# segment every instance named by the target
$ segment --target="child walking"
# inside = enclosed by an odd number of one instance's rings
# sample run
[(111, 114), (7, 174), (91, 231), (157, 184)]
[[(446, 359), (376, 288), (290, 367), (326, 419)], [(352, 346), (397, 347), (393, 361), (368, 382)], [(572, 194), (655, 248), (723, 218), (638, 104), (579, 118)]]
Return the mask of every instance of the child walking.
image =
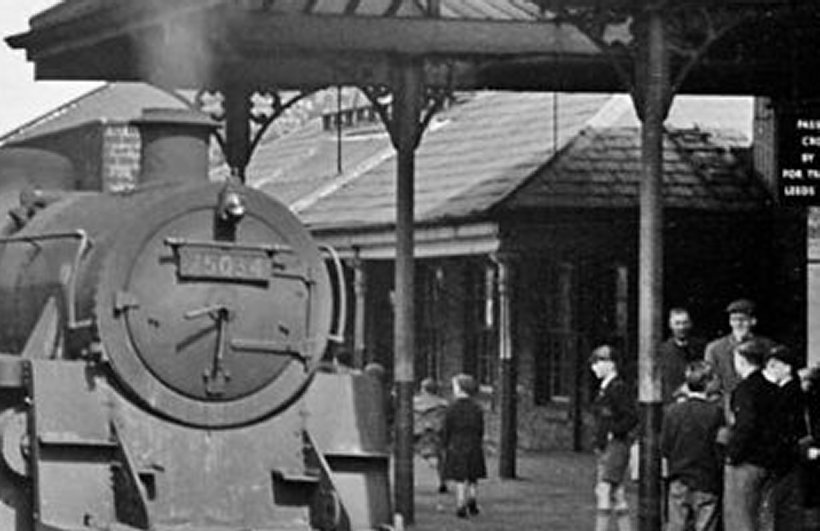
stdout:
[(480, 512), (477, 503), (477, 479), (486, 478), (486, 467), (483, 449), (484, 423), (482, 409), (473, 398), (479, 388), (473, 377), (465, 374), (459, 374), (452, 379), (453, 392), (455, 400), (448, 408), (445, 417), (442, 441), (445, 451), (444, 478), (455, 481), (456, 493), (456, 515), (460, 518), (465, 518), (469, 515), (476, 515)]
[(445, 415), (448, 405), (447, 400), (438, 395), (438, 384), (431, 378), (426, 378), (421, 382), (420, 391), (413, 398), (414, 424), (414, 450), (424, 459), (435, 466), (439, 483), (438, 493), (446, 493), (447, 489), (444, 477), (444, 450), (441, 439)]
[(611, 345), (604, 344), (595, 349), (590, 358), (591, 370), (600, 381), (599, 391), (593, 405), (595, 423), (594, 434), (594, 443), (597, 456), (596, 493), (597, 513), (595, 527), (595, 531), (607, 531), (610, 520), (614, 514), (619, 531), (631, 531), (631, 525), (624, 485), (629, 462), (632, 433), (637, 424), (637, 414), (634, 402), (625, 383), (619, 376), (615, 350)]

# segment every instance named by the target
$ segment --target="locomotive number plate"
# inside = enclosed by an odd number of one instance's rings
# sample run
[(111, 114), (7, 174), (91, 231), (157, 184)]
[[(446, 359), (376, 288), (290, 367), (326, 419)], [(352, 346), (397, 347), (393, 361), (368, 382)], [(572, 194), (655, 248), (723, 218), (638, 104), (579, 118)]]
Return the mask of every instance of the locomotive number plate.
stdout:
[(212, 247), (189, 245), (182, 246), (178, 249), (179, 263), (178, 273), (181, 278), (216, 279), (262, 282), (268, 282), (272, 274), (272, 261), (266, 252), (262, 250), (244, 249), (223, 249)]

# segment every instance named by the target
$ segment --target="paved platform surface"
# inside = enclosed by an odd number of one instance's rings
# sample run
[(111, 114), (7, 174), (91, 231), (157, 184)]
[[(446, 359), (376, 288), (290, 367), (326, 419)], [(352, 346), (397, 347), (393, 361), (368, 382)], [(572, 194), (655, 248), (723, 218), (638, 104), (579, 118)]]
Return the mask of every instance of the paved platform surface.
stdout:
[[(498, 478), (498, 462), (494, 456), (489, 456), (487, 461), (489, 478), (479, 483), (479, 497), (480, 515), (464, 520), (456, 517), (454, 490), (451, 486), (447, 494), (438, 494), (435, 470), (419, 457), (415, 462), (415, 523), (405, 529), (417, 531), (487, 531), (514, 530), (585, 531), (593, 528), (595, 512), (594, 489), (594, 455), (568, 452), (550, 453), (523, 453), (517, 457), (517, 479), (503, 480)], [(636, 485), (631, 483), (629, 489), (634, 529), (636, 509)]]

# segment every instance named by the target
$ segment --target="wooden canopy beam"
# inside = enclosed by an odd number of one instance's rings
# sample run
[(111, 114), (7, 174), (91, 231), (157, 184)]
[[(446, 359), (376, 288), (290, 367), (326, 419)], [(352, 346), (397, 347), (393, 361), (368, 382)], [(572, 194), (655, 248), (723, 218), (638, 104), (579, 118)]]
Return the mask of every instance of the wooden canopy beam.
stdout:
[[(456, 18), (451, 14), (438, 16), (372, 16), (360, 14), (317, 14), (295, 8), (287, 12), (266, 9), (262, 0), (227, 2), (223, 0), (142, 0), (138, 2), (103, 2), (89, 14), (46, 23), (36, 16), (29, 32), (6, 39), (13, 48), (25, 49), (39, 79), (143, 81), (180, 88), (221, 88), (224, 80), (235, 80), (237, 75), (252, 86), (294, 89), (342, 84), (361, 85), (389, 83), (389, 67), (396, 54), (423, 58), (426, 80), (436, 84), (435, 63), (445, 61), (451, 66), (449, 85), (455, 89), (557, 90), (619, 92), (627, 90), (600, 49), (566, 17), (532, 12), (515, 20)], [(694, 94), (747, 94), (787, 96), (792, 89), (795, 67), (803, 72), (820, 71), (820, 59), (814, 51), (820, 38), (818, 9), (809, 0), (720, 0), (721, 9), (746, 9), (765, 14), (712, 48), (691, 71), (679, 91)], [(540, 0), (544, 10), (571, 12), (635, 9), (636, 0)], [(792, 46), (783, 45), (783, 34), (794, 34), (794, 24), (802, 24)], [(798, 45), (800, 65), (782, 60)], [(686, 5), (715, 5), (715, 0), (692, 0)], [(816, 85), (809, 75), (800, 81), (808, 88)]]
[(80, 76), (85, 66), (93, 67), (85, 76), (107, 79), (139, 78), (143, 74), (144, 55), (159, 45), (175, 48), (182, 54), (212, 60), (228, 55), (242, 60), (273, 56), (279, 58), (317, 54), (343, 55), (348, 54), (383, 55), (387, 54), (486, 57), (522, 56), (544, 54), (560, 50), (571, 55), (594, 56), (598, 54), (597, 47), (571, 25), (561, 25), (543, 21), (509, 21), (430, 18), (342, 16), (323, 16), (279, 13), (244, 9), (233, 4), (213, 7), (213, 2), (207, 2), (208, 9), (177, 9), (151, 17), (143, 15), (131, 20), (99, 16), (67, 23), (59, 28), (45, 27), (7, 38), (10, 47), (26, 49), (28, 58), (38, 65), (37, 76), (42, 79), (61, 79), (63, 69), (73, 78)]
[(501, 21), (433, 18), (390, 18), (281, 15), (230, 10), (226, 12), (225, 23), (220, 26), (223, 39), (230, 39), (242, 46), (247, 53), (296, 49), (320, 52), (337, 51), (375, 53), (399, 53), (411, 55), (427, 55), (434, 54), (482, 56), (527, 55), (549, 53), (561, 48), (572, 54), (597, 55), (597, 47), (572, 26), (555, 24), (547, 21)]

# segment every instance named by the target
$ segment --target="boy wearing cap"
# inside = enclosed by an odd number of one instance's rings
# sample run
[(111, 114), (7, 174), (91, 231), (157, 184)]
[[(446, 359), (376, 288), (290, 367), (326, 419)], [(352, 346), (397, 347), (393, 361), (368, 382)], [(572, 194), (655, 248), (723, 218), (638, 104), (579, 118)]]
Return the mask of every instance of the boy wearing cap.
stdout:
[(730, 404), (733, 422), (726, 450), (726, 464), (724, 468), (724, 495), (723, 512), (725, 529), (733, 531), (757, 531), (764, 528), (763, 523), (771, 523), (770, 515), (766, 514), (764, 502), (771, 488), (771, 475), (776, 463), (779, 440), (778, 431), (779, 425), (777, 405), (780, 394), (779, 388), (765, 377), (761, 370), (768, 349), (761, 341), (752, 340), (739, 344), (734, 351), (734, 367), (741, 380), (731, 395)]
[(629, 513), (624, 484), (629, 461), (632, 433), (637, 423), (637, 415), (634, 402), (625, 383), (618, 375), (615, 351), (612, 346), (605, 344), (596, 348), (590, 358), (590, 368), (600, 381), (599, 391), (593, 403), (594, 423), (594, 443), (597, 456), (596, 496), (597, 510), (595, 531), (607, 531), (610, 519), (614, 514), (619, 531), (627, 531), (631, 529)]
[(800, 467), (801, 449), (801, 442), (807, 435), (804, 396), (799, 379), (794, 377), (796, 366), (796, 360), (789, 349), (782, 345), (777, 345), (769, 350), (766, 356), (766, 364), (763, 370), (764, 376), (779, 387), (779, 399), (776, 407), (780, 424), (777, 432), (779, 436), (779, 446), (774, 471), (771, 502), (774, 520), (774, 529), (779, 530), (801, 529), (802, 491)]
[(720, 511), (719, 496), (721, 483), (722, 463), (716, 440), (718, 431), (724, 423), (724, 414), (720, 405), (707, 399), (706, 388), (712, 377), (711, 368), (704, 360), (691, 362), (685, 369), (685, 380), (688, 391), (684, 400), (670, 404), (664, 414), (661, 435), (661, 451), (668, 464), (668, 476), (670, 481), (668, 497), (668, 526), (665, 531), (682, 531), (692, 529), (696, 531), (713, 531), (717, 529)]
[(710, 395), (720, 393), (723, 397), (727, 420), (731, 423), (729, 401), (732, 393), (740, 380), (740, 376), (735, 369), (733, 352), (737, 346), (746, 341), (753, 339), (759, 342), (767, 349), (775, 345), (772, 341), (764, 337), (755, 335), (754, 331), (757, 321), (755, 315), (756, 307), (753, 301), (746, 299), (739, 299), (730, 303), (726, 309), (731, 329), (730, 333), (711, 342), (706, 346), (704, 359), (712, 365), (716, 378), (712, 387), (708, 390)]

